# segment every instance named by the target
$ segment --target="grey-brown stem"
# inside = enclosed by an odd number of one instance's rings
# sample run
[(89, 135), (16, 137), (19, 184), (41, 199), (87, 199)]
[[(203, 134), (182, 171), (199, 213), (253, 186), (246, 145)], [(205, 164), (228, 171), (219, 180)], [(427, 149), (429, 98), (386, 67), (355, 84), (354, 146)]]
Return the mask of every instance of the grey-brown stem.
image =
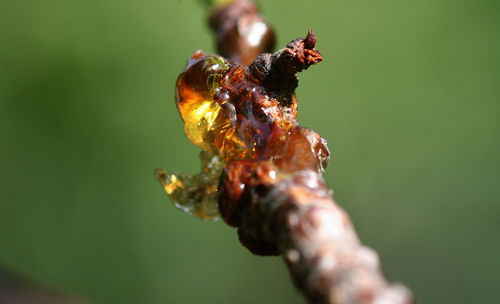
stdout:
[[(377, 253), (373, 250), (361, 244), (349, 216), (333, 200), (331, 192), (318, 172), (311, 170), (301, 171), (282, 179), (269, 178), (273, 166), (264, 162), (243, 167), (244, 174), (235, 170), (237, 176), (247, 176), (244, 193), (241, 199), (236, 202), (221, 199), (219, 203), (224, 218), (230, 225), (237, 226), (240, 240), (249, 250), (258, 255), (271, 255), (282, 254), (287, 265), (295, 285), (311, 303), (360, 304), (408, 304), (413, 302), (411, 292), (402, 285), (388, 283), (383, 274)], [(314, 49), (316, 37), (310, 30), (306, 38), (294, 40), (284, 49), (272, 54), (260, 55), (248, 68), (258, 81), (264, 85), (272, 97), (285, 102), (289, 101), (297, 85), (296, 73), (322, 60), (321, 54)], [(218, 31), (218, 50), (224, 50), (225, 54), (237, 61), (240, 55), (236, 53), (231, 54), (231, 46), (235, 44), (235, 39), (223, 40), (221, 33), (224, 28), (230, 27), (223, 17), (231, 14), (232, 22), (237, 22), (238, 12), (242, 12), (242, 18), (247, 18), (250, 11), (253, 15), (259, 12), (246, 0), (235, 0), (233, 8), (224, 5), (221, 11), (213, 11), (211, 22), (213, 29)], [(232, 171), (227, 168), (221, 184), (231, 185)], [(240, 9), (243, 7), (252, 8), (247, 10)], [(250, 61), (248, 56), (244, 63)]]

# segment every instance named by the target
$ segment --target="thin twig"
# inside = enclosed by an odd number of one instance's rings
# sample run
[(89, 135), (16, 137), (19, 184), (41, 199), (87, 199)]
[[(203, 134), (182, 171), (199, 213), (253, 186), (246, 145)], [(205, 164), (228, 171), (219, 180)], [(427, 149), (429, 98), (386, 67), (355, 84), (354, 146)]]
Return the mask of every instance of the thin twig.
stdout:
[(185, 132), (189, 139), (204, 150), (201, 154), (202, 172), (196, 175), (171, 175), (160, 169), (156, 171), (156, 176), (176, 206), (201, 218), (214, 218), (220, 214), (227, 224), (238, 228), (239, 240), (253, 253), (259, 255), (283, 255), (295, 285), (311, 303), (362, 304), (412, 304), (411, 292), (403, 286), (389, 284), (383, 276), (376, 253), (361, 244), (349, 217), (333, 200), (331, 191), (321, 176), (328, 162), (329, 152), (325, 140), (312, 130), (300, 126), (297, 121), (297, 101), (295, 90), (298, 84), (297, 73), (324, 60), (321, 53), (315, 49), (316, 35), (310, 29), (305, 38), (293, 40), (282, 49), (270, 55), (274, 41), (273, 29), (263, 19), (254, 3), (249, 0), (232, 0), (215, 5), (210, 17), (210, 24), (215, 33), (219, 52), (228, 59), (198, 51), (191, 57), (185, 70), (177, 80), (176, 103), (185, 124)]
[[(236, 162), (228, 165), (223, 176), (222, 193), (219, 203), (223, 218), (230, 224), (238, 227), (238, 232), (241, 242), (253, 252), (261, 255), (282, 254), (295, 284), (311, 303), (413, 303), (410, 291), (402, 285), (388, 283), (382, 274), (378, 256), (375, 251), (361, 244), (349, 217), (334, 201), (330, 191), (319, 173), (313, 170), (304, 170), (280, 179), (272, 178), (274, 168), (265, 163), (247, 165)], [(270, 91), (278, 93), (277, 99), (283, 100), (292, 95), (297, 85), (295, 74), (322, 59), (321, 55), (314, 48), (316, 41), (314, 33), (310, 30), (306, 38), (292, 41), (286, 48), (272, 55), (268, 54), (259, 57), (249, 66), (254, 75), (260, 76), (261, 82)], [(242, 64), (247, 64), (249, 57), (243, 63), (237, 48), (232, 47), (243, 43), (234, 39), (220, 39), (225, 31), (231, 31), (226, 24), (237, 24), (241, 18), (249, 18), (248, 14), (259, 16), (257, 9), (242, 11), (240, 7), (253, 7), (251, 1), (237, 0), (212, 12), (211, 25), (217, 35), (218, 50), (226, 50), (223, 54)], [(237, 200), (226, 193), (235, 184), (245, 185), (245, 193)], [(237, 39), (245, 41), (245, 34), (241, 32)], [(242, 177), (241, 171), (245, 172), (246, 180), (234, 180)]]

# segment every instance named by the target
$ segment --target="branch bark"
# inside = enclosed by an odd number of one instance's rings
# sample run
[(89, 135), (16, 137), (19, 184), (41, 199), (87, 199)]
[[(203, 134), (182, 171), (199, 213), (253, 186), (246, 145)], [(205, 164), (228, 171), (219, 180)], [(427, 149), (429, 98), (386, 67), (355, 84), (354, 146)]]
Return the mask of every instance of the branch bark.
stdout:
[[(283, 169), (265, 160), (258, 162), (232, 162), (227, 165), (222, 178), (219, 205), (222, 216), (228, 224), (238, 227), (239, 240), (252, 252), (259, 255), (271, 255), (282, 254), (295, 285), (311, 303), (375, 303), (400, 304), (413, 302), (411, 292), (402, 285), (388, 283), (381, 270), (378, 256), (375, 251), (361, 244), (349, 216), (332, 198), (331, 192), (321, 176), (321, 170), (298, 170), (276, 179), (276, 172)], [(235, 0), (227, 4), (216, 7), (210, 16), (210, 24), (216, 34), (219, 52), (237, 63), (248, 64), (250, 72), (265, 88), (269, 96), (283, 103), (291, 103), (297, 83), (296, 73), (322, 60), (321, 54), (315, 49), (316, 37), (311, 30), (305, 39), (295, 39), (283, 49), (273, 54), (264, 54), (257, 57), (255, 49), (262, 53), (270, 50), (269, 44), (263, 43), (243, 55), (241, 45), (248, 45), (248, 31), (238, 30), (238, 24), (243, 23), (248, 29), (253, 23), (263, 20), (254, 4), (248, 0)], [(305, 146), (317, 147), (321, 138), (311, 130), (301, 129), (308, 141)]]

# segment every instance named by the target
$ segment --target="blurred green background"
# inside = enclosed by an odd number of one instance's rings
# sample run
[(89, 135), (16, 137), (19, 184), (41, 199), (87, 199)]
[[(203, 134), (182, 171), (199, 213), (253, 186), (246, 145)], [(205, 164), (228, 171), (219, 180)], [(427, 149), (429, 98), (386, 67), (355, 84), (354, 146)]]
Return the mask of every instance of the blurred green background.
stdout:
[[(214, 51), (211, 33), (205, 25), (206, 11), (199, 1), (61, 0), (0, 0), (0, 262), (48, 284), (104, 304), (155, 303), (304, 303), (288, 278), (287, 270), (279, 258), (254, 257), (238, 243), (235, 231), (221, 222), (203, 223), (174, 209), (153, 177), (153, 170), (158, 167), (194, 173), (198, 170), (197, 149), (186, 140), (173, 100), (175, 79), (194, 50)], [(294, 1), (276, 0), (258, 2), (279, 34), (279, 46), (305, 33), (309, 26), (316, 31), (326, 61), (302, 74), (298, 92), (301, 124), (314, 129), (327, 139), (335, 157), (325, 175), (339, 203), (350, 213), (363, 241), (378, 250), (388, 277), (411, 286), (421, 303), (496, 303), (500, 276), (499, 109), (499, 4), (495, 1), (424, 0), (420, 1)]]

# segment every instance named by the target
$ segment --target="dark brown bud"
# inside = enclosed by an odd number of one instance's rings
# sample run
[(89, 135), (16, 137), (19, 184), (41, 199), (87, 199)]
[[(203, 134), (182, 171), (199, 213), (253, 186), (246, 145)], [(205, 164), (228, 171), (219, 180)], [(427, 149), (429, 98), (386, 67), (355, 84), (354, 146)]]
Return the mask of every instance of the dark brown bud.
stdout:
[(277, 183), (276, 167), (269, 161), (234, 161), (227, 165), (222, 175), (219, 187), (220, 191), (218, 202), (220, 212), (222, 217), (229, 225), (237, 227), (241, 225), (242, 214), (244, 214), (248, 205), (245, 201), (250, 200), (249, 195), (253, 194), (262, 195), (265, 193), (255, 193), (254, 189), (263, 189), (263, 186), (271, 186)]
[(260, 15), (257, 7), (252, 1), (244, 0), (234, 0), (227, 4), (216, 8), (210, 16), (210, 25), (216, 34), (218, 50), (219, 54), (237, 63), (248, 65), (260, 54), (272, 51), (275, 45), (275, 35), (273, 30), (269, 24)]

